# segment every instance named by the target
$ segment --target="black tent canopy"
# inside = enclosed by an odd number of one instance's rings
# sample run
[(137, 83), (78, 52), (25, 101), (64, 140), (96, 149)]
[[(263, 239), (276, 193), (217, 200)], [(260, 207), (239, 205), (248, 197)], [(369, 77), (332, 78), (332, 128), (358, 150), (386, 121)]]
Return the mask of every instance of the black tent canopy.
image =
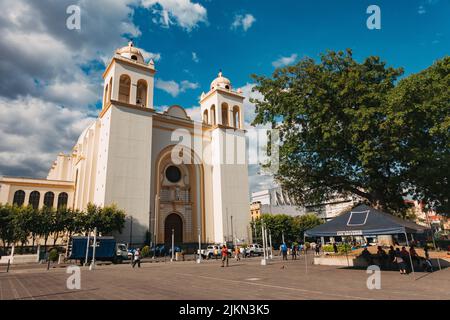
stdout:
[(369, 236), (412, 233), (423, 233), (427, 228), (383, 212), (366, 205), (360, 205), (336, 217), (332, 220), (309, 230), (305, 231), (305, 236), (310, 237), (337, 236)]

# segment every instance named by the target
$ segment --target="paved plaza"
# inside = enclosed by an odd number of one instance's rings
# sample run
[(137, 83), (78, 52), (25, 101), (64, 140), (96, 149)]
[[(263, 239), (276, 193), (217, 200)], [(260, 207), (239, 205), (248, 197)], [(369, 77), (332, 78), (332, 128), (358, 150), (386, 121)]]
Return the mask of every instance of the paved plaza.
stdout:
[(289, 300), (318, 299), (403, 299), (407, 300), (422, 299), (450, 300), (450, 268), (432, 273), (419, 273), (402, 276), (396, 271), (381, 271), (381, 290), (368, 290), (366, 283), (369, 276), (365, 270), (348, 269), (336, 267), (309, 265), (307, 274), (303, 257), (295, 261), (283, 261), (278, 256), (266, 266), (260, 266), (260, 258), (242, 259), (239, 263), (231, 259), (229, 268), (220, 268), (220, 260), (204, 261), (198, 265), (194, 261), (176, 262), (142, 263), (141, 268), (132, 269), (130, 264), (97, 266), (93, 272), (83, 267), (81, 273), (81, 290), (67, 290), (66, 283), (68, 276), (65, 268), (51, 268), (48, 272), (43, 264), (25, 267), (12, 267), (9, 273), (5, 273), (5, 266), (0, 266), (0, 300), (11, 299), (90, 299), (165, 299), (199, 299), (203, 300), (220, 299), (228, 300), (245, 299), (257, 300), (266, 299), (285, 299)]

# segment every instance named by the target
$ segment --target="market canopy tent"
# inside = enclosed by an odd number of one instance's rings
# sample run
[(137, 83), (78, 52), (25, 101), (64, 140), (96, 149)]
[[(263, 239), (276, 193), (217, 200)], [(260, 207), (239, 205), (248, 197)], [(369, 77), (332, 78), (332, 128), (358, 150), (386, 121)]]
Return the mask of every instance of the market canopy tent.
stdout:
[(305, 236), (310, 237), (337, 236), (370, 236), (396, 234), (419, 233), (423, 233), (427, 228), (383, 212), (366, 205), (360, 205), (336, 217), (332, 220), (309, 230), (305, 231)]
[[(304, 238), (309, 237), (340, 236), (372, 236), (398, 234), (404, 234), (408, 245), (407, 233), (423, 233), (427, 228), (383, 212), (366, 205), (360, 205), (336, 217), (332, 220), (309, 230), (305, 231)], [(413, 263), (410, 255), (410, 261), (413, 274), (414, 272)], [(305, 264), (307, 273), (307, 260), (305, 254)]]

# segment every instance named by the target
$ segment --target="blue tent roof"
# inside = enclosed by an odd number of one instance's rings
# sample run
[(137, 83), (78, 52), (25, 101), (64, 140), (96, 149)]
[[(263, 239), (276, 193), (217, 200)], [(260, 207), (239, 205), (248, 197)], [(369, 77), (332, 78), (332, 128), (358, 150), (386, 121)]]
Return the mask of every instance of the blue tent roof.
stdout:
[(309, 237), (336, 236), (343, 236), (360, 235), (367, 236), (384, 235), (404, 233), (423, 233), (427, 228), (406, 220), (394, 216), (365, 205), (360, 205), (336, 217), (332, 220), (326, 223), (306, 231), (305, 235)]

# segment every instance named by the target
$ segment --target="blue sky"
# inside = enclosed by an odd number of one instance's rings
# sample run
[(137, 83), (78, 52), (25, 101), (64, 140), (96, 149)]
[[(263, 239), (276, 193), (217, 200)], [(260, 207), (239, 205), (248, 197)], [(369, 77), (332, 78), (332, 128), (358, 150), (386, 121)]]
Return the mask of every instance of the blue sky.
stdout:
[[(199, 2), (207, 9), (208, 23), (200, 23), (191, 32), (172, 26), (165, 28), (155, 24), (148, 18), (148, 10), (140, 9), (135, 12), (134, 22), (144, 30), (142, 36), (135, 40), (137, 45), (149, 51), (161, 53), (161, 60), (157, 62), (158, 78), (179, 81), (186, 80), (199, 84), (199, 89), (191, 90), (174, 97), (161, 90), (155, 91), (155, 101), (157, 105), (167, 105), (178, 103), (186, 107), (198, 106), (198, 97), (202, 90), (206, 90), (220, 68), (232, 81), (236, 88), (251, 82), (250, 73), (269, 75), (274, 69), (272, 63), (281, 57), (306, 56), (317, 58), (320, 53), (330, 49), (335, 50), (352, 48), (356, 59), (362, 59), (370, 55), (379, 55), (391, 65), (404, 67), (406, 74), (418, 72), (450, 52), (449, 38), (450, 24), (450, 1), (399, 0), (379, 1), (346, 0), (286, 1), (265, 1), (245, 0), (243, 1), (203, 1)], [(382, 26), (381, 30), (369, 30), (366, 26), (366, 9), (371, 4), (380, 5)], [(232, 29), (231, 26), (236, 16), (250, 14), (257, 20), (245, 31), (241, 28)], [(198, 62), (193, 61), (192, 56), (193, 51), (198, 56)]]
[[(33, 177), (45, 177), (52, 162), (59, 152), (69, 152), (82, 131), (97, 116), (103, 90), (101, 75), (114, 50), (127, 44), (127, 38), (132, 37), (136, 46), (143, 49), (146, 57), (154, 57), (157, 72), (154, 104), (161, 109), (166, 106), (177, 104), (190, 109), (191, 115), (198, 118), (200, 112), (195, 112), (201, 92), (206, 90), (221, 68), (235, 88), (241, 88), (246, 96), (259, 96), (251, 92), (252, 84), (251, 74), (270, 75), (276, 67), (292, 63), (305, 56), (316, 58), (327, 50), (341, 50), (351, 48), (356, 59), (361, 60), (370, 55), (378, 55), (391, 66), (405, 68), (405, 75), (421, 71), (450, 52), (450, 0), (282, 0), (278, 1), (246, 0), (0, 0), (0, 7), (8, 9), (0, 12), (0, 101), (0, 175), (13, 175)], [(67, 7), (74, 4), (79, 5), (81, 14), (81, 30), (70, 30), (66, 28)], [(374, 4), (381, 8), (381, 30), (370, 30), (366, 27), (367, 7)], [(249, 175), (252, 192), (272, 185), (272, 178), (257, 176), (258, 167), (251, 166)], [(254, 107), (246, 100), (246, 123), (252, 122)]]

